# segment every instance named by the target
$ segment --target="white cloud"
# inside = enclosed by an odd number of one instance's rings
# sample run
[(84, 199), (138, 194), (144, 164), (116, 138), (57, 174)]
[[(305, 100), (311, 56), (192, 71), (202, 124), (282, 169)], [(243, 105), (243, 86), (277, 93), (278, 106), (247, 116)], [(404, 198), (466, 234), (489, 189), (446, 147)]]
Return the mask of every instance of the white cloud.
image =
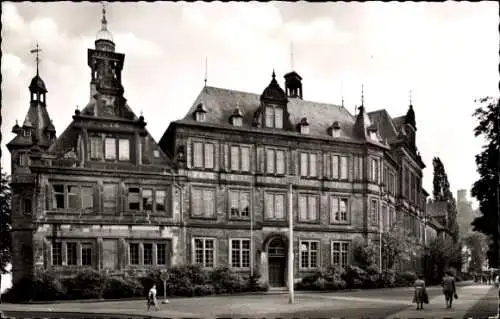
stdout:
[(14, 3), (8, 2), (2, 2), (2, 11), (1, 18), (4, 29), (17, 31), (20, 30), (24, 27), (24, 21), (20, 15)]
[(20, 74), (27, 69), (26, 65), (23, 62), (18, 56), (11, 54), (7, 53), (3, 55), (2, 59), (2, 63), (1, 67), (3, 76), (5, 78), (15, 77), (19, 77)]
[(114, 41), (117, 47), (122, 52), (127, 52), (127, 54), (134, 55), (134, 57), (140, 57), (149, 59), (152, 58), (159, 58), (164, 54), (161, 48), (156, 44), (152, 42), (142, 39), (138, 37), (134, 34), (129, 32), (130, 33), (121, 33), (114, 35)]

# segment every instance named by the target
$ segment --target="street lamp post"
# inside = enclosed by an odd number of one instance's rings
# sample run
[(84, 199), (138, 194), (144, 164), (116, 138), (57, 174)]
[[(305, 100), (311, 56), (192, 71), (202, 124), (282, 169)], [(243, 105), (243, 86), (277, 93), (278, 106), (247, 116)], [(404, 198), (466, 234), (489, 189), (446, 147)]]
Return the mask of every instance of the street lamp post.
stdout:
[(383, 265), (383, 258), (382, 260), (383, 252), (383, 216), (384, 216), (386, 212), (382, 211), (382, 207), (385, 207), (382, 203), (383, 200), (387, 211), (387, 203), (388, 195), (385, 190), (385, 185), (383, 182), (380, 186), (380, 199), (381, 203), (379, 213), (379, 270), (381, 274), (383, 270), (382, 263)]
[(289, 183), (288, 210), (289, 232), (288, 263), (288, 281), (289, 299), (289, 303), (292, 304), (294, 303), (294, 263), (293, 240), (293, 211), (292, 192), (293, 188), (292, 186), (292, 182)]

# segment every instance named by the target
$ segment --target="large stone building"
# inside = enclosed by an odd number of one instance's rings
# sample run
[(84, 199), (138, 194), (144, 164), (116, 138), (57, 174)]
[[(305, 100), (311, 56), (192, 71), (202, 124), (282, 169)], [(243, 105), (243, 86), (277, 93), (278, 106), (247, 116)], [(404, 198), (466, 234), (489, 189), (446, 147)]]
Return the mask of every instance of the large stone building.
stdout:
[(45, 84), (38, 73), (30, 84), (30, 107), (22, 126), (14, 126), (15, 137), (8, 145), (12, 157), (14, 282), (37, 267), (71, 271), (83, 267), (120, 272), (124, 270), (146, 270), (153, 267), (194, 262), (208, 268), (225, 265), (244, 273), (256, 268), (273, 287), (286, 285), (288, 235), (287, 228), (290, 208), (293, 212), (294, 234), (295, 275), (300, 276), (321, 267), (336, 264), (344, 266), (351, 262), (352, 241), (359, 236), (378, 246), (380, 230), (387, 229), (398, 217), (421, 244), (425, 231), (424, 220), (427, 193), (421, 187), (423, 163), (416, 146), (416, 122), (412, 105), (405, 109), (406, 115), (391, 118), (386, 109), (370, 112), (362, 104), (354, 116), (341, 106), (305, 100), (301, 77), (295, 70), (285, 75), (284, 90), (279, 84), (274, 73), (261, 94), (257, 94), (205, 86), (184, 118), (171, 123), (158, 144), (148, 132), (144, 118), (136, 115), (127, 104), (121, 82), (124, 54), (117, 53), (104, 17), (94, 48), (88, 50), (88, 65), (90, 69), (90, 101), (82, 110), (77, 110), (70, 124), (58, 138), (49, 116), (50, 105)]

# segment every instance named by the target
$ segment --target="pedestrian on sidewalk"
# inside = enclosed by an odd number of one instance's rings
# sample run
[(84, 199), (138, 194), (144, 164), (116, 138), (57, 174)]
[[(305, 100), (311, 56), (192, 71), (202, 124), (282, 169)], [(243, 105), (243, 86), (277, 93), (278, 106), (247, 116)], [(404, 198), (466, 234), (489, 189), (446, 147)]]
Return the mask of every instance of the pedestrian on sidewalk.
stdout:
[(152, 306), (154, 306), (155, 310), (158, 311), (159, 309), (156, 296), (157, 292), (155, 283), (150, 290), (149, 290), (147, 298), (147, 310), (149, 313), (151, 305)]
[(452, 306), (453, 298), (458, 299), (458, 296), (456, 292), (455, 279), (450, 271), (446, 271), (444, 276), (442, 280), (443, 293), (445, 297), (446, 304), (446, 308), (450, 309)]
[(424, 303), (428, 304), (429, 303), (428, 296), (426, 289), (425, 281), (423, 279), (423, 275), (419, 274), (417, 279), (414, 284), (415, 289), (414, 292), (414, 297), (413, 302), (417, 304), (417, 310), (423, 309), (423, 305)]

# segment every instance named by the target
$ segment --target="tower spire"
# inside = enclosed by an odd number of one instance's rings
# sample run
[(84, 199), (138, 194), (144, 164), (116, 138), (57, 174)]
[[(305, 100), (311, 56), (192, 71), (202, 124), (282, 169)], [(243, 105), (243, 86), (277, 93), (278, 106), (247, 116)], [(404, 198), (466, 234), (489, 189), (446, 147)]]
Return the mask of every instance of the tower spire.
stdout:
[(410, 88), (409, 93), (409, 105), (412, 106), (412, 91)]
[(36, 54), (35, 60), (36, 62), (36, 71), (37, 77), (39, 74), (39, 61), (40, 63), (39, 52), (40, 52), (43, 50), (39, 48), (38, 41), (36, 44), (36, 48), (29, 51), (31, 52), (29, 53)]
[(101, 29), (103, 31), (107, 30), (107, 26), (106, 11), (106, 5), (104, 1), (101, 1), (102, 9)]
[(344, 106), (344, 100), (343, 85), (343, 80), (341, 80), (341, 104), (343, 108)]
[(294, 57), (293, 42), (291, 42), (290, 46), (291, 62), (291, 71), (295, 70), (294, 69)]
[(206, 89), (207, 84), (208, 70), (208, 66), (207, 57), (205, 57), (205, 74), (204, 83), (206, 85), (204, 85)]
[(364, 107), (364, 84), (362, 84), (361, 89), (361, 106)]

